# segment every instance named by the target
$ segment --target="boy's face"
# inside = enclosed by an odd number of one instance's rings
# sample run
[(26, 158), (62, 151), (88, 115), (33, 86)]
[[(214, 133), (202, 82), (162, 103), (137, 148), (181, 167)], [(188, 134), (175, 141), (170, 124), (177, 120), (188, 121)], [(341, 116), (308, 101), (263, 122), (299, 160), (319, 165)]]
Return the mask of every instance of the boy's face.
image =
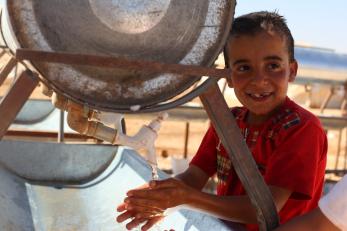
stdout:
[(266, 119), (284, 102), (287, 94), (288, 82), (294, 81), (297, 70), (297, 65), (296, 61), (290, 62), (285, 40), (280, 36), (276, 34), (270, 34), (265, 32), (261, 32), (254, 35), (248, 35), (234, 36), (229, 40), (227, 50), (229, 58), (229, 64), (232, 71), (232, 76), (228, 80), (229, 86), (234, 88), (235, 93), (240, 102), (250, 111), (250, 115), (255, 122)]

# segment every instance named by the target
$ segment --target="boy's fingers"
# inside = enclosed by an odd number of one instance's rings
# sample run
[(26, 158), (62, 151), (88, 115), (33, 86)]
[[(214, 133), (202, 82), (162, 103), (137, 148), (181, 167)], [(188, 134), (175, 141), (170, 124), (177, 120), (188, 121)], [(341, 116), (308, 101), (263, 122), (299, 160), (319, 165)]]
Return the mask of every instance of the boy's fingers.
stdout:
[(157, 216), (155, 217), (154, 217), (148, 220), (145, 224), (145, 225), (142, 226), (141, 231), (146, 231), (148, 230), (154, 225), (160, 221), (165, 217), (163, 216)]
[(150, 188), (146, 188), (144, 189), (135, 189), (128, 191), (126, 195), (128, 196), (139, 195), (149, 195), (147, 194), (151, 192), (151, 189)]
[(136, 213), (138, 215), (136, 216), (141, 216), (141, 214), (153, 214), (151, 215), (162, 214), (163, 212), (163, 210), (159, 208), (151, 208), (139, 206), (134, 206), (130, 208), (129, 211), (132, 211)]
[(130, 230), (137, 227), (138, 226), (147, 220), (148, 219), (143, 218), (139, 219), (134, 218), (131, 222), (129, 222), (126, 226), (127, 229)]
[(136, 188), (130, 190), (126, 193), (127, 195), (131, 192), (136, 191), (151, 190), (150, 189), (149, 183), (147, 183), (145, 184), (140, 186)]
[(117, 212), (122, 212), (126, 210), (126, 205), (127, 204), (124, 203), (120, 204), (117, 208)]
[(149, 188), (149, 184), (147, 183), (145, 184), (144, 184), (134, 189), (134, 190), (138, 190), (145, 189)]
[(120, 223), (128, 219), (133, 217), (133, 213), (129, 211), (127, 211), (123, 213), (116, 218), (117, 222)]
[(132, 189), (127, 192), (127, 194), (130, 192), (135, 191), (139, 191), (150, 190), (151, 189), (149, 185), (149, 183), (147, 183), (145, 184), (140, 186), (136, 188)]
[(152, 211), (148, 212), (144, 212), (136, 214), (135, 218), (140, 219), (150, 219), (154, 217), (161, 216), (163, 216), (163, 211)]
[(127, 196), (147, 197), (153, 197), (153, 195), (157, 195), (155, 190), (158, 190), (159, 193), (161, 191), (158, 189), (164, 189), (177, 188), (182, 183), (178, 180), (173, 178), (169, 178), (169, 179), (157, 181), (150, 181), (149, 183), (149, 187), (140, 189), (134, 189), (127, 192)]
[[(129, 200), (125, 205), (125, 206), (121, 208), (126, 210), (134, 215), (137, 214), (140, 218), (142, 213), (150, 214), (154, 215), (163, 213), (163, 210), (157, 207), (152, 203), (148, 203), (149, 206), (145, 206), (143, 205), (147, 203), (143, 203), (142, 200), (143, 199), (134, 199), (130, 200), (129, 198)], [(139, 200), (142, 202), (135, 202)]]
[(155, 189), (162, 188), (175, 187), (177, 184), (177, 179), (171, 178), (163, 180), (153, 180), (149, 182), (149, 187), (152, 188), (157, 188)]
[(141, 198), (137, 198), (131, 197), (132, 198), (127, 198), (127, 205), (126, 209), (129, 210), (143, 211), (146, 210), (160, 210), (160, 205), (158, 201), (156, 200), (150, 200)]
[(155, 194), (153, 190), (142, 189), (144, 190), (132, 190), (128, 192), (127, 191), (127, 196), (129, 197), (133, 197), (150, 198), (158, 198), (158, 196), (156, 192)]

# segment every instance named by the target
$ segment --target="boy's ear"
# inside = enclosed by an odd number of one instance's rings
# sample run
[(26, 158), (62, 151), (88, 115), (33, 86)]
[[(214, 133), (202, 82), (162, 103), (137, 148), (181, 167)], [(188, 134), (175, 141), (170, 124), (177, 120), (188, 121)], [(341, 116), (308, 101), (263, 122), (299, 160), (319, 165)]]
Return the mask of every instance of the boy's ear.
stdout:
[(224, 60), (225, 66), (226, 68), (230, 68), (229, 61), (228, 47), (228, 43), (224, 46), (223, 53)]
[[(224, 47), (223, 53), (225, 65), (225, 68), (230, 68), (229, 57), (228, 46), (229, 48), (228, 44), (229, 46), (229, 39)], [(230, 88), (233, 88), (232, 79), (231, 81), (231, 76), (227, 76), (226, 79), (227, 83)]]
[(290, 63), (290, 71), (289, 82), (293, 82), (295, 80), (297, 73), (298, 68), (298, 64), (296, 60), (295, 60), (291, 62)]
[(233, 88), (233, 84), (231, 78), (231, 76), (228, 76), (226, 79), (228, 86), (228, 87)]

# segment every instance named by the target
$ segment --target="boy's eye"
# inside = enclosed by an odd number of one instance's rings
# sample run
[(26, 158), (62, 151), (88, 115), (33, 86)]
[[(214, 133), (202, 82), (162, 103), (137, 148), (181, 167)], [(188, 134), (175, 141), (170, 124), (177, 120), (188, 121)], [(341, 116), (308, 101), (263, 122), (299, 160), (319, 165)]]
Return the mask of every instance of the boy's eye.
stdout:
[(250, 70), (250, 66), (246, 65), (241, 65), (237, 67), (237, 71), (242, 72), (244, 72)]
[(281, 65), (277, 63), (272, 63), (268, 64), (268, 69), (271, 70), (275, 70), (279, 69)]

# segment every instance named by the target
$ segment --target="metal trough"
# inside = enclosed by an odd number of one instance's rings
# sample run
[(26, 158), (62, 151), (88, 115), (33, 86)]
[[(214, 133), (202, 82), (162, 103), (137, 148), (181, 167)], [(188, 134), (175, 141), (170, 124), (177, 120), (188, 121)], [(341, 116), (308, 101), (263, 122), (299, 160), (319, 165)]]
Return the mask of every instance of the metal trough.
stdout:
[[(117, 215), (115, 208), (124, 198), (126, 191), (142, 184), (150, 179), (151, 172), (145, 161), (134, 151), (126, 148), (101, 145), (80, 145), (34, 142), (12, 141), (0, 141), (0, 230), (10, 231), (51, 230), (79, 230), (88, 231), (126, 230), (124, 224), (119, 224), (114, 220)], [(177, 210), (166, 217), (164, 221), (152, 229), (155, 230), (163, 230), (172, 228), (176, 230), (231, 230), (224, 223), (219, 220), (197, 212), (185, 210)], [(160, 172), (160, 179), (168, 176)]]

